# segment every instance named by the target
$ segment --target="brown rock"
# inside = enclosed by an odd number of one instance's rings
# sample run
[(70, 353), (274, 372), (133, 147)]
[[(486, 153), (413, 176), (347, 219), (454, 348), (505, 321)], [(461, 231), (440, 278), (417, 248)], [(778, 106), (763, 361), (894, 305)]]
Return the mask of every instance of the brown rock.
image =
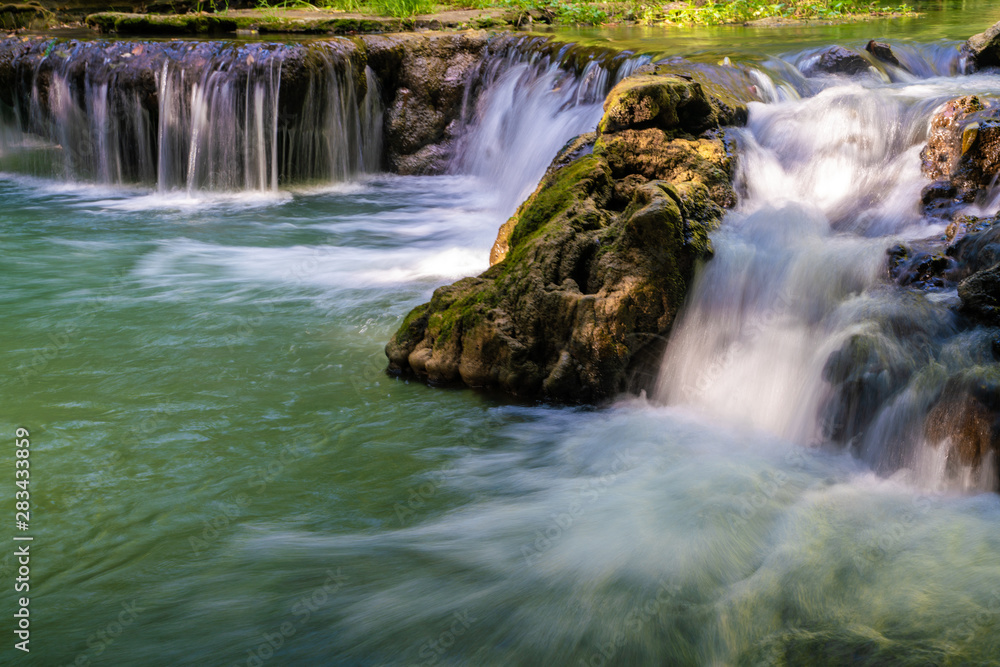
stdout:
[(973, 95), (949, 101), (932, 118), (927, 146), (921, 151), (922, 171), (929, 178), (936, 180), (922, 191), (922, 200), (926, 212), (949, 217), (956, 211), (958, 205), (972, 201), (977, 195), (991, 184), (1000, 168), (1000, 109), (993, 100)]
[(966, 72), (974, 72), (985, 67), (994, 67), (1000, 65), (1000, 21), (982, 33), (973, 36), (962, 46), (961, 53), (966, 62)]
[(879, 60), (898, 67), (902, 66), (888, 44), (871, 40), (866, 46), (866, 50)]
[(947, 394), (930, 410), (925, 422), (925, 435), (928, 441), (937, 447), (946, 441), (950, 441), (952, 448), (960, 463), (967, 466), (978, 467), (990, 452), (1000, 456), (1000, 430), (997, 423), (997, 414), (970, 393), (962, 391), (956, 394)]
[[(717, 134), (690, 135), (690, 131), (716, 124), (720, 110), (707, 100), (698, 84), (664, 77), (665, 91), (655, 92), (652, 79), (642, 80), (638, 91), (622, 90), (607, 107), (600, 137), (589, 135), (570, 143), (556, 158), (536, 190), (501, 229), (491, 255), (491, 268), (481, 275), (438, 289), (430, 302), (412, 311), (386, 348), (391, 373), (412, 373), (433, 382), (461, 382), (471, 386), (496, 387), (517, 395), (567, 401), (596, 401), (651, 384), (641, 365), (662, 353), (669, 330), (684, 298), (697, 261), (710, 255), (709, 233), (735, 198), (729, 183), (731, 165), (723, 138)], [(689, 110), (708, 109), (705, 118), (662, 106), (673, 101)]]
[(962, 281), (958, 286), (958, 294), (962, 301), (962, 310), (982, 321), (995, 325), (1000, 325), (1000, 263), (990, 268), (975, 273)]

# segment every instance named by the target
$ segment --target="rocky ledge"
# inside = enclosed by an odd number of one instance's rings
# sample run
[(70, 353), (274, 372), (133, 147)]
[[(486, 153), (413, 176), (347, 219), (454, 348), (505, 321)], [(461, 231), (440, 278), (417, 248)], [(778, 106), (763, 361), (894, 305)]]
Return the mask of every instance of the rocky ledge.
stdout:
[(436, 290), (430, 302), (413, 309), (386, 347), (390, 372), (415, 375), (434, 383), (463, 383), (470, 386), (498, 388), (518, 396), (563, 401), (595, 401), (648, 387), (654, 380), (646, 374), (660, 354), (699, 261), (712, 254), (708, 235), (736, 199), (731, 186), (732, 158), (723, 127), (744, 122), (747, 108), (737, 103), (724, 104), (709, 96), (700, 84), (661, 70), (652, 69), (619, 83), (608, 96), (597, 132), (574, 139), (555, 159), (536, 190), (500, 230), (487, 272)]

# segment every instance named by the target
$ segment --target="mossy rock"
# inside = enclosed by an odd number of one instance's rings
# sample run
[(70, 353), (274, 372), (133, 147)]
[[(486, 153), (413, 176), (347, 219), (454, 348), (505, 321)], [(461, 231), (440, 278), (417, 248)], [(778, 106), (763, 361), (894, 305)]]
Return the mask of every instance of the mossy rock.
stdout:
[(90, 15), (86, 19), (87, 25), (103, 33), (110, 34), (147, 35), (175, 35), (222, 34), (236, 31), (238, 27), (236, 20), (211, 14), (191, 14), (171, 15), (136, 14), (113, 12), (104, 12)]
[[(735, 199), (730, 184), (732, 161), (717, 123), (723, 115), (697, 84), (673, 77), (645, 78), (638, 87), (621, 86), (610, 100), (598, 135), (585, 135), (569, 143), (555, 159), (536, 190), (501, 229), (491, 255), (492, 267), (481, 275), (438, 289), (429, 303), (412, 311), (386, 348), (391, 373), (411, 373), (435, 383), (464, 383), (471, 386), (496, 387), (519, 396), (575, 402), (601, 401), (624, 391), (646, 389), (654, 382), (649, 365), (661, 355), (674, 319), (683, 303), (697, 263), (711, 256), (709, 234)], [(652, 162), (639, 150), (635, 137), (644, 132), (659, 133), (643, 147), (660, 157)], [(666, 92), (652, 90), (654, 81), (663, 82)], [(713, 132), (694, 135), (700, 128)]]
[(348, 34), (398, 31), (407, 27), (405, 20), (390, 18), (345, 17), (322, 14), (306, 18), (285, 15), (276, 11), (250, 12), (164, 14), (113, 12), (100, 12), (86, 16), (86, 24), (102, 33), (126, 35), (206, 35), (232, 33), (238, 30), (254, 31), (264, 34)]
[(605, 100), (605, 112), (597, 130), (602, 134), (611, 133), (626, 129), (639, 129), (654, 127), (664, 130), (678, 129), (698, 133), (718, 124), (716, 109), (707, 98), (700, 84), (686, 81), (678, 77), (666, 77), (651, 73), (628, 78), (616, 85)]
[(27, 28), (34, 29), (43, 29), (53, 24), (54, 14), (37, 3), (26, 3), (24, 4), (7, 4), (0, 6), (0, 29), (7, 30), (15, 30)]

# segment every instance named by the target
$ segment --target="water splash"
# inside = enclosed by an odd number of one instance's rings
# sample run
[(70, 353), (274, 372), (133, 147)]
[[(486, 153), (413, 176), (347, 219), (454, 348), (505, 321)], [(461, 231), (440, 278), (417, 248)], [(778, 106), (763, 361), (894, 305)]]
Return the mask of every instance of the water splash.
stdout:
[(477, 176), (482, 180), (484, 190), (497, 193), (497, 209), (511, 213), (534, 189), (552, 158), (567, 141), (583, 133), (593, 131), (601, 117), (604, 99), (615, 84), (649, 61), (648, 57), (625, 54), (613, 55), (599, 51), (587, 53), (569, 44), (554, 52), (551, 43), (534, 37), (517, 43), (487, 61), (482, 79), (483, 91), (467, 114), (466, 126), (449, 171)]
[[(804, 443), (834, 442), (848, 446), (882, 475), (905, 469), (915, 482), (929, 488), (996, 488), (995, 474), (944, 464), (949, 444), (938, 449), (926, 443), (922, 425), (948, 374), (986, 361), (988, 344), (976, 344), (976, 359), (948, 358), (948, 347), (957, 330), (951, 308), (955, 292), (927, 293), (900, 290), (887, 279), (886, 250), (901, 239), (924, 239), (942, 231), (939, 223), (924, 218), (918, 207), (925, 180), (919, 169), (919, 154), (935, 107), (972, 89), (1000, 93), (997, 83), (987, 77), (942, 78), (883, 77), (865, 73), (854, 77), (826, 76), (805, 83), (783, 63), (775, 68), (761, 67), (755, 78), (775, 84), (759, 88), (772, 103), (751, 103), (748, 126), (737, 132), (740, 152), (736, 183), (742, 201), (714, 237), (716, 256), (698, 275), (684, 315), (675, 328), (661, 371), (657, 394), (663, 402), (688, 405), (703, 413)], [(791, 61), (805, 63), (809, 54), (799, 55)]]

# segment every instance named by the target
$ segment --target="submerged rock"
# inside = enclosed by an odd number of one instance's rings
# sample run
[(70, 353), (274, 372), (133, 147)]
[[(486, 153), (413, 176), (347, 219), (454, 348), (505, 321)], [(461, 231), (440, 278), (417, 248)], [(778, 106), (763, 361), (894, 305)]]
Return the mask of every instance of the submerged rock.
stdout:
[(973, 95), (950, 100), (932, 118), (927, 145), (921, 152), (922, 173), (934, 181), (922, 191), (922, 202), (928, 214), (951, 218), (961, 205), (973, 201), (978, 194), (990, 186), (1000, 169), (1000, 108), (994, 100)]
[(871, 64), (864, 57), (857, 53), (840, 46), (833, 46), (826, 49), (803, 65), (802, 72), (807, 76), (816, 76), (822, 74), (838, 74), (855, 75), (867, 71)]
[(391, 373), (413, 373), (434, 383), (462, 382), (470, 386), (496, 387), (516, 395), (567, 401), (595, 401), (652, 384), (645, 371), (659, 355), (688, 288), (696, 263), (710, 255), (709, 233), (720, 221), (723, 207), (733, 204), (730, 155), (718, 126), (730, 118), (694, 83), (659, 72), (624, 80), (609, 95), (598, 133), (571, 141), (555, 159), (536, 190), (500, 230), (487, 272), (438, 289), (429, 303), (412, 310), (386, 348)]

